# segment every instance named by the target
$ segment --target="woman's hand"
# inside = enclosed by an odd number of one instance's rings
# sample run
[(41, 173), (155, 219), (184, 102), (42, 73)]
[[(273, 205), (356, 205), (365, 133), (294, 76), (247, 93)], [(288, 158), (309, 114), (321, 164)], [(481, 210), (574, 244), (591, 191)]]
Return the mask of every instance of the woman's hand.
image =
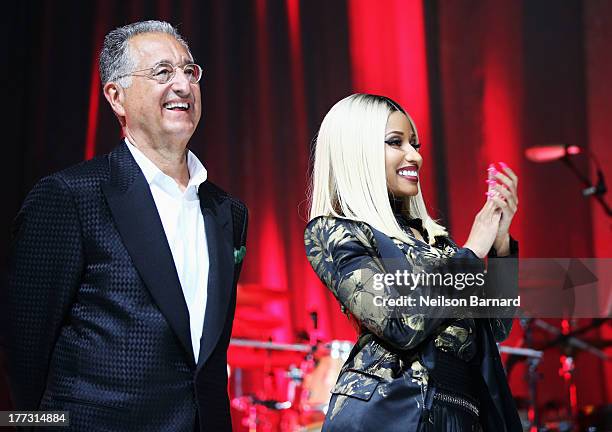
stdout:
[(514, 172), (505, 163), (500, 162), (503, 172), (497, 171), (492, 163), (488, 168), (489, 177), (487, 181), (489, 185), (488, 199), (493, 201), (502, 212), (496, 237), (493, 246), (496, 250), (498, 256), (509, 255), (509, 229), (513, 218), (518, 208), (518, 178)]
[(484, 258), (488, 253), (496, 239), (502, 214), (499, 204), (493, 199), (488, 199), (482, 208), (476, 215), (467, 241), (463, 247), (471, 249), (479, 258)]

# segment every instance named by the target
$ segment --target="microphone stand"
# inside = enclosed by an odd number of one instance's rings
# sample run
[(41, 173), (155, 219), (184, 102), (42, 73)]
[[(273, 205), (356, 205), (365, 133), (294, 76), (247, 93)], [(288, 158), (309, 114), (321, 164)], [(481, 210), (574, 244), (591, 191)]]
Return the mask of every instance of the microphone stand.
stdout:
[(589, 179), (580, 172), (572, 161), (567, 152), (560, 160), (567, 165), (569, 169), (573, 172), (584, 186), (583, 193), (584, 196), (593, 196), (600, 204), (608, 217), (612, 217), (612, 210), (605, 201), (603, 197), (607, 190), (602, 172), (597, 163), (597, 179), (598, 177), (597, 185), (593, 186)]

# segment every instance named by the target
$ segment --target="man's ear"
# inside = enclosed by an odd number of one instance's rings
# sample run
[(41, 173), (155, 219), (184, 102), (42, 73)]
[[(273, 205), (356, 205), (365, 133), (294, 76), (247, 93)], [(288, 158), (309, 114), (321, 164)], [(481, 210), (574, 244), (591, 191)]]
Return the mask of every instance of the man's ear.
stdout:
[(125, 94), (125, 90), (115, 82), (109, 82), (104, 85), (103, 90), (104, 95), (118, 119), (121, 125), (121, 126), (125, 126), (125, 110), (124, 106)]

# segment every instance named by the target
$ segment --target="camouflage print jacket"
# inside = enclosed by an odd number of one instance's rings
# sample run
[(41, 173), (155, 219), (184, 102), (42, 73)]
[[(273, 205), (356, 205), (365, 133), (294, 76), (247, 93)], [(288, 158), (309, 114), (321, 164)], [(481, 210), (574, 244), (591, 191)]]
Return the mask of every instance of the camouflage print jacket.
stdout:
[[(520, 430), (520, 424), (501, 364), (496, 342), (507, 338), (513, 319), (459, 319), (422, 313), (416, 307), (387, 307), (373, 301), (376, 296), (395, 299), (415, 292), (422, 296), (427, 295), (428, 286), (422, 285), (410, 291), (394, 284), (378, 284), (374, 275), (406, 270), (417, 273), (435, 270), (444, 273), (468, 272), (475, 273), (484, 271), (484, 262), (476, 257), (470, 249), (460, 248), (447, 237), (437, 237), (433, 247), (414, 238), (410, 244), (390, 238), (366, 223), (331, 217), (318, 217), (309, 222), (305, 231), (305, 245), (307, 257), (314, 270), (340, 303), (342, 310), (353, 317), (360, 325), (360, 335), (333, 389), (324, 431), (416, 431), (423, 415), (431, 407), (437, 386), (430, 378), (441, 350), (468, 361), (476, 357), (482, 375), (480, 420), (485, 430), (506, 431)], [(516, 287), (516, 272), (508, 277), (507, 273), (502, 276)], [(511, 255), (516, 256), (518, 252), (517, 243), (511, 239)], [(488, 268), (487, 278), (496, 277)], [(479, 349), (473, 349), (477, 341)]]

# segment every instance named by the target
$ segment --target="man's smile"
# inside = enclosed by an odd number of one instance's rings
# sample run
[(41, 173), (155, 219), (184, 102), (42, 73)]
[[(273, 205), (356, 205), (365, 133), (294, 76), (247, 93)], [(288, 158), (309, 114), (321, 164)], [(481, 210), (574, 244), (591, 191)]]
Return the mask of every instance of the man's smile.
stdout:
[(186, 111), (190, 109), (191, 105), (190, 103), (184, 102), (167, 102), (163, 104), (163, 108), (173, 111)]

